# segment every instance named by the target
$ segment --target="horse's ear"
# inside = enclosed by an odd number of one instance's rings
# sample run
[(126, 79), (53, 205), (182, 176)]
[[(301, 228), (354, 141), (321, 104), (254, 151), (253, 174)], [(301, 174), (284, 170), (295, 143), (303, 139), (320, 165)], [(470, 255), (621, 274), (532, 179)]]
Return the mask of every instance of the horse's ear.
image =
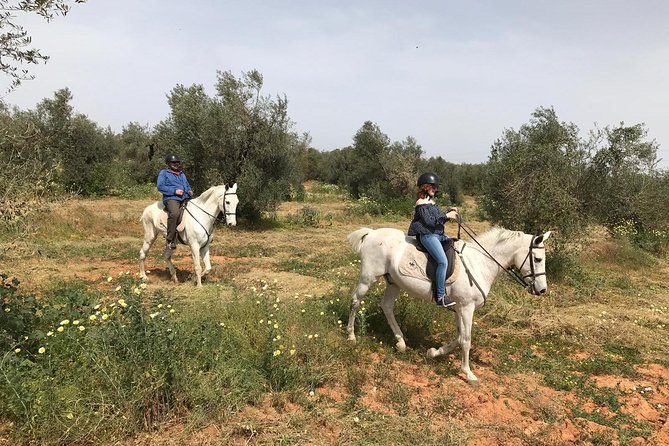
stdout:
[(237, 183), (235, 183), (231, 186), (229, 186), (229, 191), (234, 192), (236, 192), (237, 188)]
[(548, 231), (542, 235), (535, 236), (533, 240), (533, 246), (540, 246), (544, 241), (550, 237), (551, 231)]

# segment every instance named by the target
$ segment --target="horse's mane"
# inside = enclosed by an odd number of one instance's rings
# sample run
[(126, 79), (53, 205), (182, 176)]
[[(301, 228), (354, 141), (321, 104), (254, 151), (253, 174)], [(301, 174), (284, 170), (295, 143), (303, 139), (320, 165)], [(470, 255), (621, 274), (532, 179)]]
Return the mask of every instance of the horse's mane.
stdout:
[(506, 244), (516, 240), (524, 234), (520, 231), (513, 231), (501, 227), (495, 226), (481, 234), (476, 238), (484, 247), (490, 247), (501, 244)]
[(199, 201), (197, 202), (203, 203), (203, 204), (207, 202), (213, 194), (217, 188), (221, 187), (223, 186), (213, 186), (204, 192), (195, 199)]

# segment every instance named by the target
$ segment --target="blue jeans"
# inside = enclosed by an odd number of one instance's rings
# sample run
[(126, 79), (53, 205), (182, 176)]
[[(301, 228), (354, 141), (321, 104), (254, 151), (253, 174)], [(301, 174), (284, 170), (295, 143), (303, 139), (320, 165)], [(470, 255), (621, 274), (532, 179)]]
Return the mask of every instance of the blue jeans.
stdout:
[(435, 282), (436, 280), (436, 294), (437, 298), (445, 297), (445, 284), (448, 261), (445, 253), (441, 244), (441, 242), (447, 240), (449, 237), (444, 234), (420, 234), (420, 242), (437, 263)]

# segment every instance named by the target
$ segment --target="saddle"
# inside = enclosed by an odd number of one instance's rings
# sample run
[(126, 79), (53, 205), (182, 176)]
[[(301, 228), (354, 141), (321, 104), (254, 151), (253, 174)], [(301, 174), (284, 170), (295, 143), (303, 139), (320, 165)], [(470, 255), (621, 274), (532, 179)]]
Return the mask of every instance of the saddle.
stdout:
[[(408, 236), (406, 239), (409, 245), (405, 250), (400, 259), (398, 270), (402, 274), (406, 276), (426, 281), (434, 284), (434, 280), (436, 271), (436, 263), (417, 239)], [(445, 251), (448, 261), (445, 286), (453, 283), (459, 275), (461, 262), (457, 256), (454, 248), (456, 241), (453, 239), (449, 239), (441, 243)]]
[[(188, 218), (189, 218), (189, 214), (184, 212), (185, 210), (185, 205), (188, 201), (184, 201), (180, 207), (180, 210), (177, 219), (177, 237), (181, 243), (183, 243), (182, 234), (185, 228), (185, 224)], [(159, 221), (159, 228), (164, 231), (167, 231), (167, 222), (168, 216), (167, 209), (163, 204), (162, 208), (164, 212), (160, 214)]]

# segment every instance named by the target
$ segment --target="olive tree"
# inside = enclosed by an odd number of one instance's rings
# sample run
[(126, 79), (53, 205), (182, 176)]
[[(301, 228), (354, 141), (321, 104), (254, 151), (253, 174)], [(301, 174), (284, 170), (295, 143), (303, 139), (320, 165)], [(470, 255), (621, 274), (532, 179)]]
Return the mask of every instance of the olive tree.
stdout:
[(240, 210), (248, 216), (257, 219), (263, 212), (272, 211), (284, 200), (292, 196), (302, 188), (302, 174), (299, 168), (300, 157), (304, 154), (309, 143), (308, 135), (298, 135), (293, 130), (294, 124), (288, 116), (288, 99), (284, 96), (270, 97), (262, 94), (263, 78), (259, 71), (252, 70), (238, 78), (229, 72), (218, 72), (215, 96), (209, 96), (201, 85), (184, 86), (178, 85), (167, 95), (171, 111), (169, 117), (157, 126), (155, 140), (159, 156), (172, 152), (180, 153), (185, 162), (191, 183), (198, 193), (212, 185), (239, 182)]
[[(515, 230), (537, 233), (550, 229), (556, 231), (557, 238), (563, 242), (580, 234), (588, 220), (588, 214), (580, 197), (580, 181), (585, 164), (587, 152), (583, 147), (578, 136), (578, 129), (573, 123), (560, 122), (553, 108), (538, 108), (532, 115), (531, 121), (517, 130), (508, 129), (492, 146), (487, 166), (480, 206), (493, 222)], [(564, 246), (558, 242), (552, 245), (559, 248)]]

